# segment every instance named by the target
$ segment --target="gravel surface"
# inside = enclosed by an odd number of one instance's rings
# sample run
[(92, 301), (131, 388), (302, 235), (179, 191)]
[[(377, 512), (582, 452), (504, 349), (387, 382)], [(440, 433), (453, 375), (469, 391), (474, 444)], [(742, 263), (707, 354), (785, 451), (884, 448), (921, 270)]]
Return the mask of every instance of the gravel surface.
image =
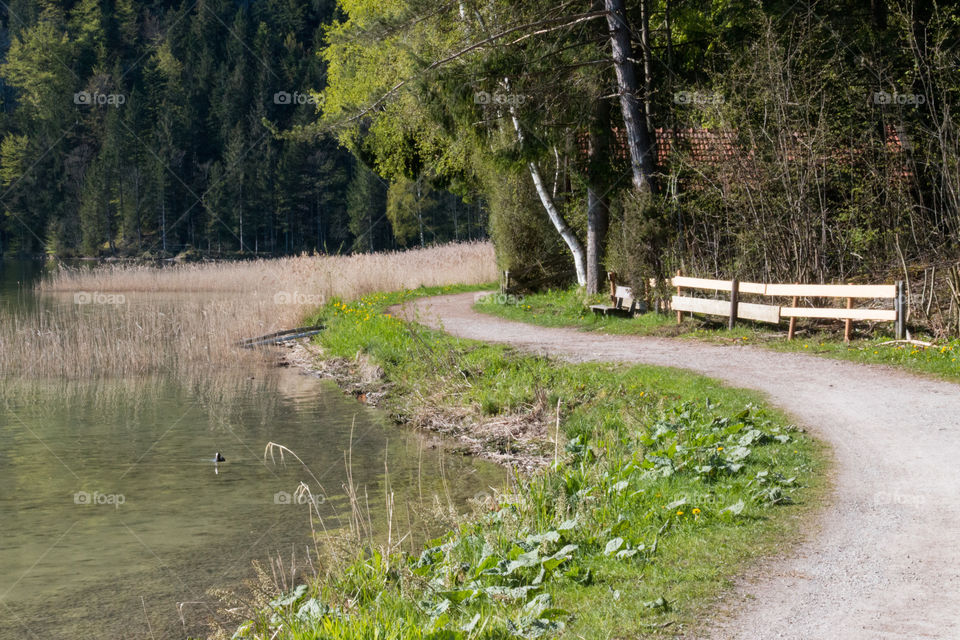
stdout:
[(621, 361), (676, 367), (693, 371), (735, 386), (757, 390), (833, 449), (834, 465), (833, 489), (807, 540), (781, 557), (767, 560), (738, 582), (735, 592), (724, 602), (711, 636), (717, 638), (865, 639), (960, 638), (960, 389), (957, 385), (923, 378), (890, 368), (857, 364), (794, 353), (778, 353), (750, 346), (718, 346), (688, 341), (588, 333), (570, 329), (537, 327), (473, 312), (474, 293), (421, 299), (402, 311), (409, 317), (461, 337), (509, 344), (522, 350), (572, 361)]

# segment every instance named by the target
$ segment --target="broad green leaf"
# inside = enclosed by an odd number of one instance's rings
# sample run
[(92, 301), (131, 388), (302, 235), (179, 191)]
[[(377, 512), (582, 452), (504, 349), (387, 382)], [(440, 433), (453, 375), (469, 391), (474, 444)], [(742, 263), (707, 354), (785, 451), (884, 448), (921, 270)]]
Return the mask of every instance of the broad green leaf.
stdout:
[(484, 592), (491, 597), (499, 597), (512, 600), (521, 598), (525, 598), (530, 591), (534, 591), (540, 589), (540, 585), (527, 585), (513, 588), (497, 585), (485, 587)]
[(720, 513), (730, 513), (733, 515), (738, 515), (744, 510), (745, 506), (743, 500), (738, 500), (738, 502), (723, 509)]
[(446, 591), (439, 594), (440, 596), (445, 598), (455, 604), (459, 604), (477, 595), (477, 590), (469, 589), (462, 589), (460, 590)]
[(303, 584), (298, 586), (288, 594), (279, 597), (269, 603), (271, 607), (283, 607), (291, 605), (297, 602), (308, 590), (308, 586)]
[(481, 614), (477, 613), (473, 617), (470, 622), (464, 624), (461, 628), (462, 631), (469, 633), (474, 630), (481, 619)]
[(683, 505), (687, 504), (687, 498), (683, 496), (683, 498), (673, 501), (669, 503), (664, 508), (670, 511), (678, 508)]
[(558, 542), (561, 536), (559, 532), (555, 530), (551, 530), (541, 534), (528, 536), (525, 541), (530, 544), (540, 544), (544, 542)]
[(519, 555), (516, 559), (508, 564), (505, 575), (509, 575), (515, 570), (519, 568), (530, 567), (537, 565), (540, 561), (540, 556), (539, 551), (535, 550)]
[(570, 519), (565, 521), (556, 528), (560, 531), (569, 531), (575, 529), (578, 524), (578, 522), (576, 518)]
[(604, 555), (609, 556), (618, 551), (624, 543), (624, 538), (616, 537), (609, 541), (606, 545), (604, 551)]
[(309, 598), (299, 609), (296, 615), (299, 620), (306, 622), (316, 621), (329, 614), (330, 608), (315, 598)]

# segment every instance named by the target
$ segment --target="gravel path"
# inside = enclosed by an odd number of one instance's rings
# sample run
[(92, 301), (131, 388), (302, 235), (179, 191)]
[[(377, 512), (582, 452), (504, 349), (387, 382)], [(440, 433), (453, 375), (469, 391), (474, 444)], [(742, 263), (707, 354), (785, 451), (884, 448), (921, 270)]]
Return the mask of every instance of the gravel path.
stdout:
[(523, 350), (573, 361), (620, 361), (679, 367), (740, 387), (758, 390), (834, 450), (834, 489), (813, 535), (785, 557), (765, 562), (752, 578), (741, 580), (722, 620), (713, 629), (714, 638), (877, 639), (960, 638), (960, 387), (890, 369), (790, 353), (778, 353), (748, 346), (718, 346), (686, 341), (586, 333), (571, 329), (543, 328), (472, 312), (473, 293), (423, 299), (404, 310), (408, 316), (461, 337), (509, 344)]

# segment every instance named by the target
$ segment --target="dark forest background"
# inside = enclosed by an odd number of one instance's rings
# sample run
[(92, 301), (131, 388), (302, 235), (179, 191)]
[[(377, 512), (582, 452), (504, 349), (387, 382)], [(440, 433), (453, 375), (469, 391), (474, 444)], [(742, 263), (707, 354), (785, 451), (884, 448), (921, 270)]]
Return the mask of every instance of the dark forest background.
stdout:
[(0, 8), (0, 253), (75, 255), (172, 255), (191, 250), (225, 255), (371, 251), (482, 237), (487, 224), (480, 199), (457, 197), (422, 183), (391, 186), (326, 135), (295, 139), (281, 133), (316, 119), (316, 92), (325, 86), (325, 62), (316, 54), (323, 47), (324, 27), (338, 16), (334, 0), (290, 0), (169, 2), (13, 0)]

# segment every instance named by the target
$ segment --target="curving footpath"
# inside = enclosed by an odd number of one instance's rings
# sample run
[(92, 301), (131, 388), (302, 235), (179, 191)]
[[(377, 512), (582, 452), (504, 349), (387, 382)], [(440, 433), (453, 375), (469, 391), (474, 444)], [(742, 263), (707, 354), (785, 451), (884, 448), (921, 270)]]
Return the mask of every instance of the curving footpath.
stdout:
[(525, 351), (574, 361), (618, 361), (676, 367), (703, 374), (734, 386), (757, 390), (834, 450), (834, 485), (830, 502), (814, 525), (817, 532), (786, 556), (765, 562), (752, 580), (741, 580), (727, 614), (713, 627), (714, 638), (869, 639), (960, 638), (960, 387), (894, 370), (791, 353), (777, 353), (748, 346), (720, 346), (664, 339), (585, 333), (574, 329), (546, 328), (506, 320), (472, 311), (474, 293), (424, 298), (402, 310), (406, 316), (460, 337), (508, 344)]

